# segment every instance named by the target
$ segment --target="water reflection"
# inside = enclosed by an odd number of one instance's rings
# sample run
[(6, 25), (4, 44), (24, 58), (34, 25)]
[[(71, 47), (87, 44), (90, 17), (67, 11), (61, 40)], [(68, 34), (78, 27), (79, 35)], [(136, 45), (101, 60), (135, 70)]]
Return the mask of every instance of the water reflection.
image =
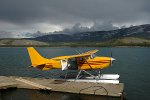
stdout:
[(120, 98), (111, 97), (103, 96), (85, 95), (83, 94), (78, 95), (80, 94), (65, 93), (59, 92), (55, 92), (42, 90), (38, 90), (22, 89), (11, 88), (9, 89), (0, 90), (0, 100), (120, 100)]

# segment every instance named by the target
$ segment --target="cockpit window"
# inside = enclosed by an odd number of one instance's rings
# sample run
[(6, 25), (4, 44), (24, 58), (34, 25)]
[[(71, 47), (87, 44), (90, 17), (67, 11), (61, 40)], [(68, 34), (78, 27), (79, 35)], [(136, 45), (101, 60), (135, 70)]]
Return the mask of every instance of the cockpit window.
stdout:
[(93, 59), (97, 56), (95, 54), (91, 54), (90, 58)]

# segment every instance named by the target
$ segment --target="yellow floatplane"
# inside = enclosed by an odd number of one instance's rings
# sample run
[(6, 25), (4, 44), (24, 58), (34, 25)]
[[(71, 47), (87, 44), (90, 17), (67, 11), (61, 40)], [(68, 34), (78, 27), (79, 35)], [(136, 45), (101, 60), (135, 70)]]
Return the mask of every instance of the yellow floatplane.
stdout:
[(91, 76), (91, 77), (86, 77), (90, 79), (92, 77), (92, 79), (95, 79), (101, 82), (105, 81), (107, 81), (103, 79), (110, 79), (118, 83), (118, 81), (119, 75), (110, 74), (106, 75), (100, 73), (100, 70), (98, 76), (95, 76), (85, 70), (93, 70), (97, 69), (101, 70), (106, 68), (110, 66), (115, 59), (111, 57), (106, 57), (96, 56), (95, 53), (99, 51), (98, 50), (94, 50), (88, 51), (84, 53), (76, 54), (78, 55), (61, 56), (49, 59), (42, 57), (33, 47), (29, 47), (27, 48), (30, 58), (31, 62), (31, 66), (35, 68), (37, 68), (41, 70), (59, 69), (64, 70), (78, 70), (79, 72), (77, 76), (76, 75), (76, 79), (79, 79), (79, 74), (80, 76), (81, 72), (84, 72)]

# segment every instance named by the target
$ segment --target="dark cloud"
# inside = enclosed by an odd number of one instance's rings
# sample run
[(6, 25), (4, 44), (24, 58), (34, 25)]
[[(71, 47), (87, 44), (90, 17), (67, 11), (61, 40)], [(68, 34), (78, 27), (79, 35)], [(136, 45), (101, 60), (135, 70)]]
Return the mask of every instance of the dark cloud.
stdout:
[[(43, 30), (38, 26), (45, 24), (47, 24), (51, 26), (58, 26), (61, 28), (65, 28), (69, 26), (71, 26), (76, 23), (87, 24), (95, 22), (106, 22), (111, 21), (112, 24), (122, 25), (127, 24), (139, 24), (150, 23), (150, 0), (0, 0), (0, 22), (6, 22), (7, 24), (12, 24), (15, 26), (11, 27), (12, 29), (17, 31), (18, 29), (20, 33), (20, 31), (25, 29), (26, 30), (32, 31), (32, 29), (26, 27), (31, 27), (34, 25), (34, 30), (38, 31), (39, 30)], [(11, 28), (10, 27), (10, 25), (8, 25), (9, 27), (4, 27), (6, 28), (1, 27), (0, 29), (6, 30)], [(49, 31), (51, 30), (50, 28)]]
[(133, 20), (134, 21), (136, 20), (138, 16), (141, 16), (141, 14), (145, 13), (149, 14), (150, 2), (150, 1), (146, 0), (97, 0), (1, 0), (0, 3), (0, 19), (3, 20), (9, 21), (15, 23), (21, 23), (25, 22), (29, 23), (34, 21), (38, 23), (38, 22), (49, 21), (47, 22), (58, 23), (68, 23), (69, 21), (74, 22), (83, 20), (86, 21), (105, 20), (110, 20), (116, 22), (125, 22)]

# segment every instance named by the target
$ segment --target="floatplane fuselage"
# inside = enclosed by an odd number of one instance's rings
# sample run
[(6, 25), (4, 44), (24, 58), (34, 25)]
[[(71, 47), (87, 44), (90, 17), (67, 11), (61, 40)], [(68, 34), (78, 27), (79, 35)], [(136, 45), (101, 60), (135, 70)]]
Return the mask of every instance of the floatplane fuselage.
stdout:
[[(78, 55), (61, 56), (49, 59), (47, 58), (42, 57), (33, 47), (29, 47), (27, 48), (31, 62), (31, 66), (35, 68), (37, 68), (41, 70), (49, 70), (53, 69), (70, 70), (79, 70), (80, 72), (78, 74), (76, 78), (76, 79), (78, 78), (80, 73), (81, 73), (82, 70), (83, 71), (90, 75), (90, 76), (94, 77), (96, 77), (85, 70), (94, 70), (98, 69), (101, 70), (106, 68), (110, 66), (111, 65), (113, 60), (115, 60), (114, 58), (110, 57), (106, 57), (96, 56), (95, 53), (99, 50), (94, 50), (88, 51), (84, 53), (76, 54)], [(113, 77), (117, 77), (119, 76), (115, 76)], [(108, 78), (108, 75), (107, 76)]]
[(32, 47), (27, 47), (30, 58), (32, 66), (31, 64), (31, 66), (35, 68), (37, 68), (43, 70), (58, 69), (67, 70), (71, 69), (69, 70), (86, 70), (103, 69), (109, 67), (112, 61), (116, 59), (109, 57), (103, 57), (95, 56), (94, 53), (95, 53), (99, 50), (94, 50), (86, 52), (81, 54), (75, 55), (65, 56), (61, 56), (49, 59), (43, 57)]

